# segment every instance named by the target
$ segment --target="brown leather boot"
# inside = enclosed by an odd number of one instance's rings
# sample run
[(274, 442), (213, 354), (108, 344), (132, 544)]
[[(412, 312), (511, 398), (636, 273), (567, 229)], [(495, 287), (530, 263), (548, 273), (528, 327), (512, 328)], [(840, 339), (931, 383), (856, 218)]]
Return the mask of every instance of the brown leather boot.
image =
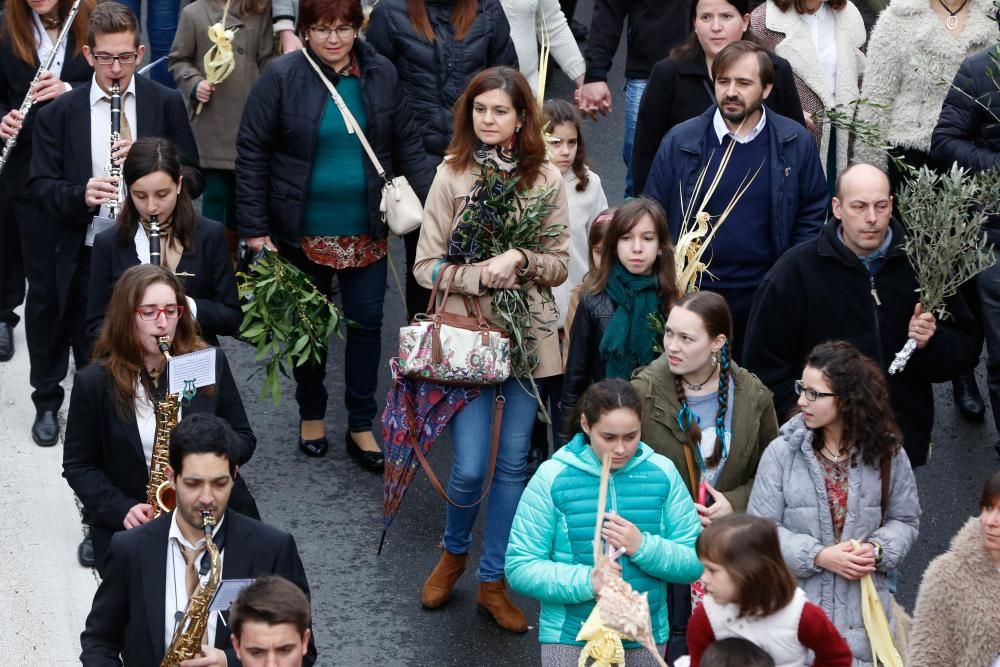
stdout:
[(455, 584), (465, 570), (466, 566), (467, 554), (452, 554), (442, 547), (439, 561), (426, 581), (422, 590), (422, 603), (424, 608), (431, 609), (441, 607), (449, 600)]
[(480, 582), (476, 600), (478, 606), (492, 615), (495, 620), (502, 628), (515, 633), (525, 633), (528, 628), (528, 622), (526, 617), (513, 603), (508, 596), (504, 580), (503, 579), (493, 582)]

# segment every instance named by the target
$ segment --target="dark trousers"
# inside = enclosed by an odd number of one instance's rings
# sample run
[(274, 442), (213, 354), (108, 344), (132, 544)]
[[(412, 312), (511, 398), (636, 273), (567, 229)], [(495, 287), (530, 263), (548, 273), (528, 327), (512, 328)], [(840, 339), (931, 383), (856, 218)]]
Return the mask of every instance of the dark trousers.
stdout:
[[(318, 289), (330, 299), (333, 275), (337, 274), (344, 317), (349, 321), (344, 328), (346, 337), (344, 371), (345, 375), (345, 390), (344, 401), (348, 414), (348, 429), (354, 432), (370, 431), (377, 411), (375, 396), (380, 369), (382, 315), (387, 276), (387, 257), (365, 267), (337, 270), (317, 264), (308, 259), (300, 248), (281, 247), (282, 255), (312, 278)], [(328, 395), (325, 387), (326, 357), (325, 352), (318, 364), (308, 363), (295, 368), (293, 372), (296, 382), (296, 397), (301, 420), (325, 419)]]
[(77, 268), (72, 280), (65, 308), (60, 308), (55, 268), (57, 260), (55, 239), (59, 238), (57, 224), (38, 214), (34, 206), (26, 199), (14, 198), (12, 202), (20, 233), (23, 251), (24, 268), (28, 283), (28, 291), (25, 306), (25, 328), (30, 366), (29, 380), (33, 388), (32, 399), (38, 411), (58, 411), (64, 399), (64, 391), (60, 384), (67, 374), (69, 366), (69, 353), (72, 348), (76, 368), (83, 368), (89, 363), (90, 349), (84, 328), (90, 271), (90, 247), (82, 246), (78, 251)]
[(723, 296), (726, 300), (731, 312), (733, 320), (733, 339), (730, 343), (730, 349), (733, 359), (740, 361), (743, 341), (745, 337), (746, 329), (757, 287), (743, 288), (718, 288), (707, 282), (702, 287), (707, 291), (713, 291)]
[(15, 327), (21, 318), (13, 311), (21, 305), (25, 297), (25, 277), (22, 259), (22, 249), (17, 221), (8, 196), (0, 189), (0, 323), (6, 323)]
[(419, 239), (420, 230), (419, 229), (403, 236), (405, 249), (406, 283), (405, 287), (406, 293), (407, 321), (411, 321), (416, 314), (425, 312), (430, 298), (431, 291), (421, 286), (416, 280), (413, 274), (417, 244)]

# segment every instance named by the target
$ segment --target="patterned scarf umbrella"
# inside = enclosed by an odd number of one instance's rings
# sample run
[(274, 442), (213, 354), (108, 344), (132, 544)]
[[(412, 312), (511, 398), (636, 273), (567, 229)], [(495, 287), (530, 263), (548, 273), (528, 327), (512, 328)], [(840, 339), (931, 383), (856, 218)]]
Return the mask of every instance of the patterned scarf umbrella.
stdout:
[(393, 381), (387, 396), (386, 406), (382, 416), (383, 440), (385, 444), (384, 485), (384, 528), (378, 549), (381, 554), (387, 530), (392, 523), (404, 496), (415, 476), (419, 463), (414, 451), (417, 446), (423, 454), (427, 454), (453, 417), (481, 393), (477, 387), (447, 386), (427, 381), (409, 379), (400, 373), (398, 358), (393, 358), (390, 363)]

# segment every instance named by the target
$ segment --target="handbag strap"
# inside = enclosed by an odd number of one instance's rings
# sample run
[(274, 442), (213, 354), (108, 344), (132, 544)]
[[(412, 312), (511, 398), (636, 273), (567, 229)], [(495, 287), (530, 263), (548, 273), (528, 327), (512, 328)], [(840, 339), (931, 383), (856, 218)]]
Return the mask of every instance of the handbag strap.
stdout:
[(494, 475), (498, 453), (500, 436), (505, 400), (502, 394), (498, 393), (495, 400), (491, 441), (490, 463), (484, 490), (481, 497), (472, 504), (464, 505), (457, 503), (450, 498), (418, 445), (414, 446), (413, 449), (432, 486), (443, 499), (454, 507), (462, 509), (474, 507), (480, 504), (488, 495)]
[(361, 143), (379, 176), (384, 180), (388, 182), (385, 171), (370, 145), (362, 129), (334, 86), (322, 71), (319, 66), (310, 56), (307, 49), (303, 47), (302, 52), (305, 57), (327, 88), (334, 102), (342, 115), (349, 132), (356, 135)]

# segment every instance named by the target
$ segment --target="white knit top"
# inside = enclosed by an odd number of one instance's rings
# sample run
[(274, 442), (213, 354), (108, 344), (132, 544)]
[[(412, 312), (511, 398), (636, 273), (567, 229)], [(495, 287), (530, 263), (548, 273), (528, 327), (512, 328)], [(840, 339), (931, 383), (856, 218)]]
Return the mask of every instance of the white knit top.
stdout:
[(511, 33), (519, 63), (520, 72), (525, 76), (533, 90), (537, 90), (539, 59), (538, 46), (544, 25), (548, 32), (551, 55), (562, 70), (571, 80), (583, 75), (586, 68), (585, 61), (557, 0), (500, 0), (511, 28)]

